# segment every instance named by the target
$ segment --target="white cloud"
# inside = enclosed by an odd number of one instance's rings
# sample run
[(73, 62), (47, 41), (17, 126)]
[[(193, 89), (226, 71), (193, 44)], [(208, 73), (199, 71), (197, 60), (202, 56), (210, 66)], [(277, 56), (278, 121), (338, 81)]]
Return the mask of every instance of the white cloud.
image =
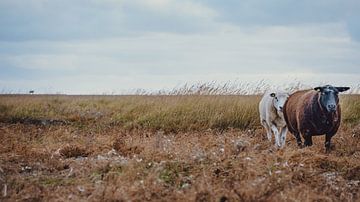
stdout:
[(106, 39), (66, 42), (33, 42), (33, 45), (45, 43), (58, 52), (49, 54), (44, 53), (19, 55), (7, 57), (12, 65), (23, 68), (44, 69), (90, 69), (103, 68), (110, 71), (119, 68), (132, 68), (142, 74), (145, 70), (164, 70), (165, 74), (170, 71), (165, 68), (172, 68), (171, 72), (179, 73), (185, 69), (197, 70), (208, 72), (223, 70), (241, 73), (248, 73), (266, 71), (266, 72), (286, 70), (297, 71), (312, 71), (317, 72), (327, 67), (331, 73), (340, 64), (346, 64), (345, 69), (352, 70), (359, 65), (359, 46), (353, 43), (341, 26), (329, 25), (282, 27), (269, 27), (246, 29), (228, 25), (220, 27), (218, 31), (201, 34), (186, 35), (163, 33), (149, 33), (143, 36), (135, 37), (110, 38)]
[(218, 15), (216, 11), (208, 7), (203, 4), (189, 0), (180, 0), (182, 1), (176, 0), (127, 0), (129, 1), (125, 1), (129, 4), (134, 4), (143, 8), (149, 9), (156, 12), (161, 12), (167, 14), (181, 16), (186, 17), (190, 17), (211, 18), (215, 17)]
[[(350, 82), (354, 84), (358, 84), (360, 47), (352, 41), (341, 24), (306, 25), (300, 26), (275, 26), (243, 28), (226, 24), (217, 24), (217, 31), (200, 34), (192, 34), (148, 33), (142, 36), (113, 38), (94, 40), (80, 40), (68, 42), (57, 41), (35, 41), (23, 43), (10, 43), (2, 44), (8, 46), (17, 45), (19, 49), (33, 49), (32, 54), (1, 55), (0, 60), (4, 60), (13, 67), (30, 68), (35, 71), (58, 71), (69, 72), (74, 76), (66, 76), (62, 75), (25, 81), (17, 79), (12, 79), (12, 85), (21, 87), (30, 85), (41, 89), (41, 86), (68, 93), (78, 93), (123, 92), (127, 89), (141, 88), (156, 89), (175, 86), (186, 82), (238, 80), (248, 82), (264, 79), (269, 83), (280, 84), (284, 82), (291, 82), (294, 78), (309, 83), (319, 83), (323, 82), (338, 83)], [(41, 47), (38, 53), (35, 47)], [(51, 49), (51, 54), (45, 51)]]
[(155, 10), (166, 10), (170, 5), (170, 4), (174, 2), (170, 0), (135, 0), (130, 2), (135, 2), (140, 5), (144, 5)]
[(49, 70), (74, 70), (78, 68), (79, 64), (79, 59), (77, 56), (73, 55), (61, 55), (41, 54), (28, 54), (24, 55), (19, 55), (7, 57), (6, 60), (11, 64), (16, 67), (26, 69)]
[[(217, 21), (219, 13), (205, 4), (189, 0), (93, 0), (86, 6), (81, 6), (85, 1), (76, 1), (68, 10), (62, 1), (36, 0), (26, 2), (32, 12), (38, 11), (43, 14), (34, 17), (42, 22), (34, 27), (50, 26), (57, 29), (51, 34), (69, 36), (71, 40), (60, 38), (51, 40), (0, 41), (0, 68), (29, 70), (51, 76), (43, 78), (29, 76), (25, 79), (17, 78), (3, 78), (2, 85), (11, 85), (21, 89), (29, 85), (44, 89), (43, 85), (66, 92), (81, 93), (105, 92), (109, 89), (117, 90), (121, 89), (142, 88), (160, 89), (188, 82), (204, 81), (223, 81), (239, 79), (246, 82), (263, 79), (273, 83), (291, 81), (295, 78), (308, 82), (339, 82), (344, 81), (359, 83), (360, 65), (360, 45), (350, 37), (344, 22), (283, 25), (238, 25)], [(191, 31), (185, 33), (175, 29), (189, 22)], [(21, 1), (15, 1), (11, 4), (27, 12)], [(100, 33), (98, 37), (83, 37), (83, 33)], [(41, 21), (44, 16), (50, 16), (50, 21)], [(132, 33), (128, 35), (121, 35), (119, 30)], [(46, 29), (37, 31), (47, 36)], [(80, 37), (71, 38), (79, 32)], [(92, 15), (99, 12), (99, 18)], [(101, 32), (116, 33), (108, 35)], [(37, 21), (30, 18), (31, 23)], [(65, 11), (57, 15), (60, 10)], [(58, 74), (51, 74), (55, 70)], [(161, 28), (163, 22), (165, 29)], [(6, 3), (0, 3), (0, 7)]]

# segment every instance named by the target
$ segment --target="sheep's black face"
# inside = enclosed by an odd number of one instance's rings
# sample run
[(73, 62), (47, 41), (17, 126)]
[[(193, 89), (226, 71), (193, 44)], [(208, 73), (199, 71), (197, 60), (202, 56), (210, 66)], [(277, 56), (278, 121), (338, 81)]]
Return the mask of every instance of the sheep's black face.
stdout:
[(313, 88), (316, 90), (320, 92), (320, 94), (319, 101), (322, 107), (322, 108), (326, 109), (327, 112), (335, 112), (337, 108), (337, 106), (339, 102), (338, 93), (341, 92), (351, 89), (348, 87), (334, 87), (330, 85), (325, 85), (327, 86)]

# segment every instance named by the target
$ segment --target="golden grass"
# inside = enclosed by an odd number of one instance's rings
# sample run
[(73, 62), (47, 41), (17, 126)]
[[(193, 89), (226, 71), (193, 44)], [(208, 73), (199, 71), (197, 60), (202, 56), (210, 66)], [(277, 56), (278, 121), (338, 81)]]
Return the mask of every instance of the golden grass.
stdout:
[[(225, 130), (231, 128), (246, 129), (260, 127), (258, 111), (258, 103), (261, 96), (249, 95), (236, 96), (204, 95), (180, 95), (176, 96), (0, 96), (0, 119), (4, 122), (16, 122), (45, 124), (71, 124), (83, 127), (90, 124), (101, 127), (120, 126), (127, 129), (132, 129), (137, 128), (155, 130), (163, 130), (167, 132), (192, 131), (211, 129)], [(357, 123), (360, 119), (360, 95), (343, 95), (341, 99), (343, 122), (347, 124)]]
[(260, 127), (257, 107), (261, 96), (180, 95), (172, 96), (0, 96), (0, 201), (18, 201), (23, 200), (42, 201), (228, 201), (360, 201), (360, 177), (359, 173), (360, 157), (360, 95), (341, 95), (342, 115), (342, 123), (339, 131), (333, 139), (335, 147), (329, 154), (325, 153), (323, 136), (314, 137), (314, 146), (307, 148), (299, 149), (293, 136), (289, 134), (284, 149), (278, 150), (266, 138), (265, 131)]

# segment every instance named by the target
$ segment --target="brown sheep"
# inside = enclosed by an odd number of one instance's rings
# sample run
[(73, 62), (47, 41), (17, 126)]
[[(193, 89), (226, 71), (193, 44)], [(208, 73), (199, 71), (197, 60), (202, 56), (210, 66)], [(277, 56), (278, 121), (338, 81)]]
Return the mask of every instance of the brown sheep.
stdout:
[(295, 137), (299, 146), (302, 146), (302, 142), (300, 135), (304, 138), (304, 146), (312, 146), (312, 136), (321, 135), (326, 134), (325, 143), (326, 151), (330, 150), (331, 139), (336, 133), (340, 125), (341, 113), (339, 102), (338, 93), (351, 89), (348, 87), (334, 87), (330, 85), (320, 87), (317, 87), (312, 90), (308, 90), (298, 91), (290, 95), (284, 106), (284, 117), (288, 127), (288, 129)]

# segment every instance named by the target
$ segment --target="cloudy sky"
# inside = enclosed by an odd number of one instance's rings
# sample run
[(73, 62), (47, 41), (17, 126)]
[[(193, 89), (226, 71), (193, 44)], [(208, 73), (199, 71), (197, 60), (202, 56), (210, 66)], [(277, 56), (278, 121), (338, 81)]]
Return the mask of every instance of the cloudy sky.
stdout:
[(152, 90), (157, 89), (168, 89), (187, 83), (214, 81), (255, 82), (263, 79), (268, 83), (278, 85), (295, 81), (301, 81), (309, 84), (330, 83), (337, 85), (360, 85), (360, 0), (306, 0), (300, 1), (278, 0), (106, 0), (0, 0), (0, 92), (25, 92), (32, 89), (40, 93), (62, 93), (77, 94), (127, 92), (139, 88)]

